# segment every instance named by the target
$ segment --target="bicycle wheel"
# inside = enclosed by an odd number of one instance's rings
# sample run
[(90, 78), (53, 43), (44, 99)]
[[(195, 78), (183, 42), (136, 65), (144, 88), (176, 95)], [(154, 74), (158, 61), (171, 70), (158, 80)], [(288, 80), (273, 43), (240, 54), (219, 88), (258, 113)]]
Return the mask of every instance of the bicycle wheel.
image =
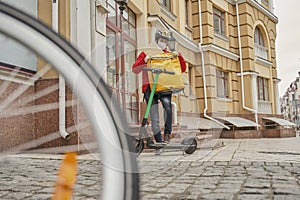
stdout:
[[(38, 52), (38, 56), (42, 57), (46, 61), (60, 74), (66, 79), (68, 85), (77, 96), (82, 104), (88, 117), (94, 131), (97, 143), (97, 148), (101, 150), (101, 159), (103, 163), (102, 171), (103, 177), (102, 183), (103, 189), (101, 199), (138, 199), (139, 193), (137, 166), (134, 154), (131, 153), (132, 140), (127, 131), (128, 129), (118, 105), (113, 99), (110, 91), (91, 65), (67, 42), (51, 30), (41, 23), (20, 11), (15, 9), (0, 2), (0, 33), (7, 37), (17, 41), (34, 52)], [(14, 99), (10, 102), (2, 105), (0, 110), (6, 110), (5, 105), (9, 105)], [(17, 148), (11, 148), (10, 152), (17, 151), (21, 150)], [(38, 72), (33, 80), (37, 80), (40, 78)], [(4, 82), (0, 86), (8, 85)], [(21, 149), (26, 149), (25, 144)], [(1, 154), (3, 156), (7, 151)]]

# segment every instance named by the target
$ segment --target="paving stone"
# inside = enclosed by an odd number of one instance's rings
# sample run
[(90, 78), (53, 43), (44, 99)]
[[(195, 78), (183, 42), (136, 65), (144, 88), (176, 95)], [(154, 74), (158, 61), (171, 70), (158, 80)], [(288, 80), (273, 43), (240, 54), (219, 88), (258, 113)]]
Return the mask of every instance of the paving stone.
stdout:
[(300, 199), (300, 195), (274, 195), (273, 198), (275, 200), (296, 200)]
[(265, 164), (267, 166), (277, 166), (280, 164), (278, 162), (266, 161)]
[(209, 199), (214, 200), (212, 199), (216, 200), (217, 199), (222, 200), (229, 199), (233, 199), (234, 195), (230, 193), (212, 193), (208, 194), (205, 194), (201, 195), (201, 199)]
[(240, 166), (240, 161), (229, 161), (228, 164), (230, 166)]
[(252, 162), (248, 161), (242, 161), (241, 160), (240, 165), (245, 166), (251, 166), (252, 164)]
[(300, 190), (298, 186), (298, 188), (292, 187), (293, 188), (287, 187), (275, 187), (277, 188), (273, 188), (273, 191), (274, 195), (300, 195)]
[(271, 183), (268, 181), (251, 180), (248, 180), (244, 183), (243, 187), (248, 188), (271, 188)]
[(270, 195), (271, 193), (271, 189), (269, 188), (248, 188), (246, 187), (242, 189), (241, 190), (240, 194), (252, 194), (257, 195), (255, 194), (262, 195)]
[(262, 200), (273, 199), (268, 195), (252, 194), (240, 194), (242, 195), (237, 195), (239, 196), (235, 199), (240, 200)]
[(153, 193), (157, 191), (157, 188), (153, 187), (149, 185), (144, 185), (140, 187), (140, 192), (146, 192)]
[(196, 185), (190, 185), (192, 186), (188, 188), (187, 191), (189, 193), (193, 195), (197, 195), (210, 193), (212, 192), (214, 188), (213, 189), (203, 188)]
[(218, 185), (218, 186), (214, 191), (213, 189), (213, 193), (229, 193), (234, 194), (240, 192), (241, 188), (241, 185), (232, 185), (232, 187), (228, 186), (230, 185), (226, 186), (228, 185), (224, 186), (222, 183), (222, 185)]
[(174, 194), (170, 194), (169, 192), (169, 194), (165, 193), (153, 193), (155, 194), (150, 194), (143, 196), (142, 200), (143, 199), (152, 200), (168, 200), (172, 198), (176, 198), (173, 196), (175, 196)]

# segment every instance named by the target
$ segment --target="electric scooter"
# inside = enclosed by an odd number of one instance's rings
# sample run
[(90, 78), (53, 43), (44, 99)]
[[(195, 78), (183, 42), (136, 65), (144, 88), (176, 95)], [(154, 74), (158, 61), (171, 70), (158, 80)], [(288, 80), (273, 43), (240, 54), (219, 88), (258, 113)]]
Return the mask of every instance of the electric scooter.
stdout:
[(178, 149), (182, 150), (183, 154), (185, 153), (187, 154), (191, 154), (196, 150), (197, 146), (197, 142), (196, 137), (192, 136), (184, 138), (181, 143), (168, 143), (170, 144), (162, 143), (155, 143), (151, 138), (150, 134), (147, 133), (146, 127), (150, 110), (155, 92), (158, 80), (160, 74), (163, 73), (174, 75), (175, 73), (163, 69), (155, 68), (145, 68), (143, 69), (152, 72), (152, 74), (155, 74), (154, 80), (150, 95), (142, 123), (140, 128), (138, 137), (136, 140), (136, 144), (134, 148), (135, 153), (140, 154), (144, 149), (144, 140), (147, 145), (148, 148), (153, 149)]

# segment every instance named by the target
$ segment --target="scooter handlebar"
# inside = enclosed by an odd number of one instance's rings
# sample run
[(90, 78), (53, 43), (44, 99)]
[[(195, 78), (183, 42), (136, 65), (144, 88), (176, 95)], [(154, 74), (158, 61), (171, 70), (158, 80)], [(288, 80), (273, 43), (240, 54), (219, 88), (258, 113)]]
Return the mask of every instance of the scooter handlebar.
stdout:
[(166, 69), (154, 68), (143, 68), (143, 70), (150, 71), (153, 73), (158, 74), (163, 73), (173, 75), (175, 75), (175, 72), (167, 71)]

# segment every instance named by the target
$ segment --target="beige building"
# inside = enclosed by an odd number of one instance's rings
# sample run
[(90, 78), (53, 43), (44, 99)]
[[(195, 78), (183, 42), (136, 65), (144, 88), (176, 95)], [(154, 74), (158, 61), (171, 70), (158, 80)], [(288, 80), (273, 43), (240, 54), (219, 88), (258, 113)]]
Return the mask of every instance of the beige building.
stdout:
[[(31, 2), (18, 1), (15, 6), (27, 11), (56, 30), (75, 46), (91, 62), (113, 91), (123, 110), (127, 113), (131, 126), (138, 127), (144, 111), (143, 102), (143, 95), (141, 91), (141, 76), (132, 73), (131, 68), (141, 50), (151, 55), (158, 53), (157, 47), (154, 43), (154, 34), (157, 29), (167, 29), (172, 32), (177, 42), (177, 51), (181, 52), (187, 63), (187, 70), (184, 74), (185, 90), (173, 96), (174, 120), (174, 130), (190, 129), (204, 133), (215, 129), (222, 137), (241, 138), (279, 137), (294, 136), (290, 129), (284, 129), (288, 125), (281, 120), (278, 89), (278, 84), (275, 43), (277, 18), (274, 14), (272, 0), (163, 0), (129, 0), (122, 14), (115, 0), (91, 0), (87, 1), (77, 0), (27, 0)], [(28, 141), (32, 137), (43, 135), (59, 130), (58, 119), (59, 108), (56, 108), (51, 115), (53, 120), (49, 122), (49, 118), (43, 113), (38, 113), (39, 118), (32, 116), (33, 126), (28, 127), (34, 135), (23, 139)], [(39, 90), (57, 83), (59, 78), (57, 72), (51, 71), (44, 75), (31, 86), (33, 94)], [(17, 66), (21, 68), (21, 75), (25, 70), (27, 78), (39, 71), (44, 62), (36, 56), (32, 56), (33, 63), (25, 63), (21, 60)], [(56, 92), (39, 99), (35, 104), (42, 104), (50, 99), (54, 102), (59, 101), (58, 94), (59, 87)], [(72, 126), (74, 117), (67, 108), (66, 117), (66, 126)], [(13, 64), (6, 63), (6, 69), (0, 69), (0, 73), (4, 76)], [(23, 84), (15, 75), (15, 84)], [(67, 101), (72, 93), (67, 90)], [(24, 133), (29, 131), (20, 127)], [(78, 138), (74, 137), (73, 142), (77, 142)], [(67, 143), (63, 140), (56, 142)], [(5, 64), (4, 59), (0, 63)]]
[[(161, 28), (170, 30), (178, 41), (177, 50), (182, 53), (188, 64), (188, 69), (185, 75), (186, 87), (185, 92), (175, 95), (173, 99), (177, 114), (175, 123), (202, 130), (221, 127), (228, 131), (223, 131), (221, 137), (282, 137), (294, 134), (281, 128), (287, 124), (277, 118), (281, 118), (279, 101), (277, 72), (275, 46), (277, 17), (273, 14), (273, 1), (227, 1), (223, 0), (203, 1), (192, 0), (176, 1), (166, 0), (162, 1), (129, 1), (129, 8), (135, 9), (139, 7), (140, 11), (136, 13), (137, 33), (137, 46), (138, 52), (145, 49), (153, 44), (153, 37), (156, 30)], [(141, 101), (141, 92), (137, 90), (137, 95)], [(268, 130), (276, 127), (276, 130)], [(139, 31), (141, 29), (146, 32)]]
[(297, 127), (298, 131), (300, 128), (300, 82), (300, 72), (298, 72), (298, 75), (294, 81), (290, 83), (290, 84), (283, 96), (281, 98), (281, 111), (283, 115), (284, 119), (285, 119), (294, 123), (298, 126)]

